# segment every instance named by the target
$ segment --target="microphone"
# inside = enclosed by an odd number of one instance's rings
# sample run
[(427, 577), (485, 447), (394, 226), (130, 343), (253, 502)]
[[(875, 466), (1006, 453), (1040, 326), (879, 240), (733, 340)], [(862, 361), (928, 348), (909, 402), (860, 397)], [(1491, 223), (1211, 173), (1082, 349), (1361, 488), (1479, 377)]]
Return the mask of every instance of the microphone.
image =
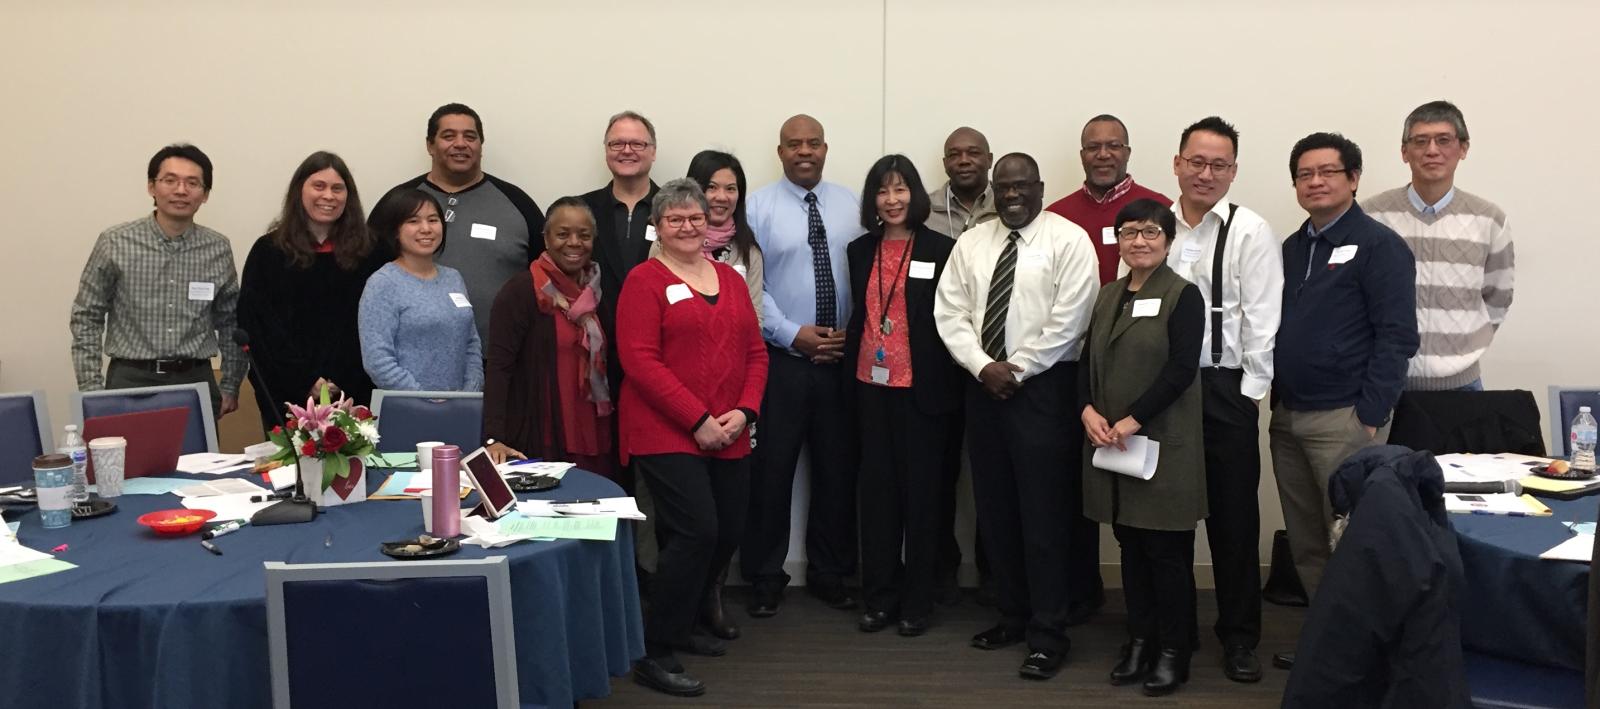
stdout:
[[(311, 522), (316, 516), (317, 504), (307, 496), (299, 474), (296, 473), (293, 493), (275, 504), (258, 511), (252, 516), (251, 523), (259, 526)], [(283, 406), (273, 403), (277, 401), (269, 391), (264, 377), (257, 366), (251, 351), (249, 333), (241, 328), (235, 328), (232, 334), (235, 343), (245, 355), (249, 366), (248, 375), (259, 396), (269, 403), (266, 408), (271, 411), (273, 420), (281, 425), (285, 422)], [(262, 497), (276, 497), (276, 494)]]
[(1509, 493), (1521, 495), (1524, 489), (1518, 480), (1504, 480), (1502, 481), (1470, 482), (1446, 482), (1444, 488), (1446, 493), (1471, 494), (1488, 494)]

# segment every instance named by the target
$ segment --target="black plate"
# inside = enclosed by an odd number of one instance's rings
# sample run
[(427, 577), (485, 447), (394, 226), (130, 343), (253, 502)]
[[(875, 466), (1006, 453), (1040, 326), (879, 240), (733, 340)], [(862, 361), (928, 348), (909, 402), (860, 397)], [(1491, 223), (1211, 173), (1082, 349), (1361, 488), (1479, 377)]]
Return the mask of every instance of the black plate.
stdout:
[(1551, 479), (1569, 481), (1584, 481), (1593, 479), (1597, 476), (1597, 471), (1592, 471), (1572, 470), (1567, 473), (1556, 473), (1548, 471), (1546, 467), (1542, 465), (1537, 465), (1531, 469), (1535, 475)]
[(80, 505), (72, 506), (72, 518), (76, 520), (89, 519), (108, 515), (117, 511), (117, 504), (111, 501), (97, 498), (92, 499)]
[(434, 558), (446, 556), (456, 553), (460, 550), (460, 543), (455, 540), (444, 540), (443, 544), (435, 548), (426, 548), (413, 552), (404, 550), (407, 546), (419, 543), (415, 539), (392, 542), (385, 542), (380, 545), (380, 551), (384, 554), (393, 558), (404, 560), (410, 560)]
[(560, 485), (561, 480), (557, 477), (539, 474), (526, 474), (508, 480), (508, 484), (515, 492), (535, 492), (553, 489)]

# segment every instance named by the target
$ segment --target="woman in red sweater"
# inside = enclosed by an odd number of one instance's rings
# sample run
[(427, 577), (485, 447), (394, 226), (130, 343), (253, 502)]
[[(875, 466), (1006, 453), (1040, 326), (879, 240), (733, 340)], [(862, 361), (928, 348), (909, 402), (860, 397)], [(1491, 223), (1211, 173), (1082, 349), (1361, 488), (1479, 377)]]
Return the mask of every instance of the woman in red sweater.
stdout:
[(660, 253), (630, 271), (619, 295), (616, 331), (620, 362), (625, 373), (619, 402), (621, 459), (626, 466), (631, 460), (656, 501), (656, 530), (662, 547), (649, 591), (651, 612), (646, 624), (646, 656), (633, 665), (637, 683), (673, 695), (692, 696), (705, 692), (705, 685), (687, 674), (674, 655), (676, 650), (712, 657), (727, 652), (723, 640), (693, 632), (699, 601), (735, 551), (745, 519), (748, 494), (749, 425), (756, 418), (767, 376), (767, 356), (743, 277), (731, 267), (706, 258), (702, 250), (705, 235), (707, 200), (694, 180), (677, 179), (662, 186), (653, 201), (651, 218), (662, 247)]

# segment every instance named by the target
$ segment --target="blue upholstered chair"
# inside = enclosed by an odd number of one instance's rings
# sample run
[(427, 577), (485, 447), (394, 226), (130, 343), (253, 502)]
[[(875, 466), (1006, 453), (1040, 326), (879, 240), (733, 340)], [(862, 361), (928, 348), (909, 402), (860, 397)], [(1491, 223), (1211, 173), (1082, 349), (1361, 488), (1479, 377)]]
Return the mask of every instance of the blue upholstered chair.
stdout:
[(1549, 397), (1549, 405), (1547, 415), (1549, 419), (1550, 441), (1550, 457), (1571, 458), (1569, 434), (1572, 419), (1576, 417), (1580, 406), (1589, 406), (1596, 417), (1600, 419), (1600, 387), (1568, 387), (1553, 385), (1548, 387)]
[(187, 408), (189, 412), (180, 453), (218, 452), (219, 448), (208, 386), (204, 383), (187, 384), (77, 392), (71, 394), (72, 420), (81, 427), (85, 419), (98, 417), (174, 408)]
[(378, 421), (380, 440), (377, 447), (380, 452), (413, 452), (417, 443), (425, 441), (439, 441), (460, 447), (464, 454), (475, 450), (482, 445), (482, 425), (483, 409), (482, 394), (477, 392), (453, 392), (374, 390), (371, 408)]
[(46, 402), (42, 391), (0, 393), (0, 485), (9, 485), (32, 481), (32, 458), (54, 449)]
[(1473, 707), (1480, 709), (1560, 709), (1584, 707), (1584, 674), (1575, 670), (1541, 667), (1467, 651), (1464, 658), (1466, 675)]
[(517, 709), (519, 702), (508, 561), (502, 556), (489, 559), (297, 565), (266, 561), (267, 615), (273, 706), (277, 709), (346, 709), (353, 707), (489, 707)]

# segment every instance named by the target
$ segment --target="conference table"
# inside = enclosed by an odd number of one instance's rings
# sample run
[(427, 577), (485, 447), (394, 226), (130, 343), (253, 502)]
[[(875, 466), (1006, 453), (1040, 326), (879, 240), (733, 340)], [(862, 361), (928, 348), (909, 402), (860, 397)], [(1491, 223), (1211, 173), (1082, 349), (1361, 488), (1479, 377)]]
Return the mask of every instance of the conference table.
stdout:
[(1595, 522), (1600, 508), (1600, 496), (1589, 496), (1569, 501), (1540, 498), (1553, 511), (1550, 517), (1516, 517), (1485, 515), (1451, 515), (1466, 576), (1466, 591), (1460, 595), (1463, 644), (1467, 649), (1535, 665), (1579, 671), (1584, 670), (1589, 570), (1588, 564), (1539, 558), (1541, 553), (1574, 536), (1563, 522)]
[[(179, 497), (168, 495), (122, 495), (117, 513), (54, 530), (41, 528), (36, 510), (22, 515), (18, 536), (23, 545), (46, 552), (65, 544), (57, 558), (78, 565), (76, 569), (0, 585), (0, 707), (170, 709), (183, 706), (246, 709), (271, 706), (263, 562), (312, 563), (393, 561), (379, 552), (380, 542), (413, 537), (423, 531), (418, 500), (375, 500), (325, 509), (312, 523), (244, 528), (214, 541), (224, 555), (213, 555), (200, 546), (198, 535), (159, 538), (134, 521), (144, 512), (180, 507)], [(643, 636), (631, 524), (619, 522), (616, 541), (527, 541), (489, 550), (467, 544), (451, 559), (509, 558), (520, 698), (524, 707), (572, 707), (576, 700), (608, 696), (610, 678), (628, 673), (632, 660), (643, 655)], [(523, 499), (590, 499), (623, 495), (614, 482), (574, 468), (554, 490), (518, 495)], [(368, 492), (375, 491), (387, 471), (369, 471)], [(207, 480), (213, 476), (172, 475)], [(462, 504), (475, 504), (476, 493)]]

